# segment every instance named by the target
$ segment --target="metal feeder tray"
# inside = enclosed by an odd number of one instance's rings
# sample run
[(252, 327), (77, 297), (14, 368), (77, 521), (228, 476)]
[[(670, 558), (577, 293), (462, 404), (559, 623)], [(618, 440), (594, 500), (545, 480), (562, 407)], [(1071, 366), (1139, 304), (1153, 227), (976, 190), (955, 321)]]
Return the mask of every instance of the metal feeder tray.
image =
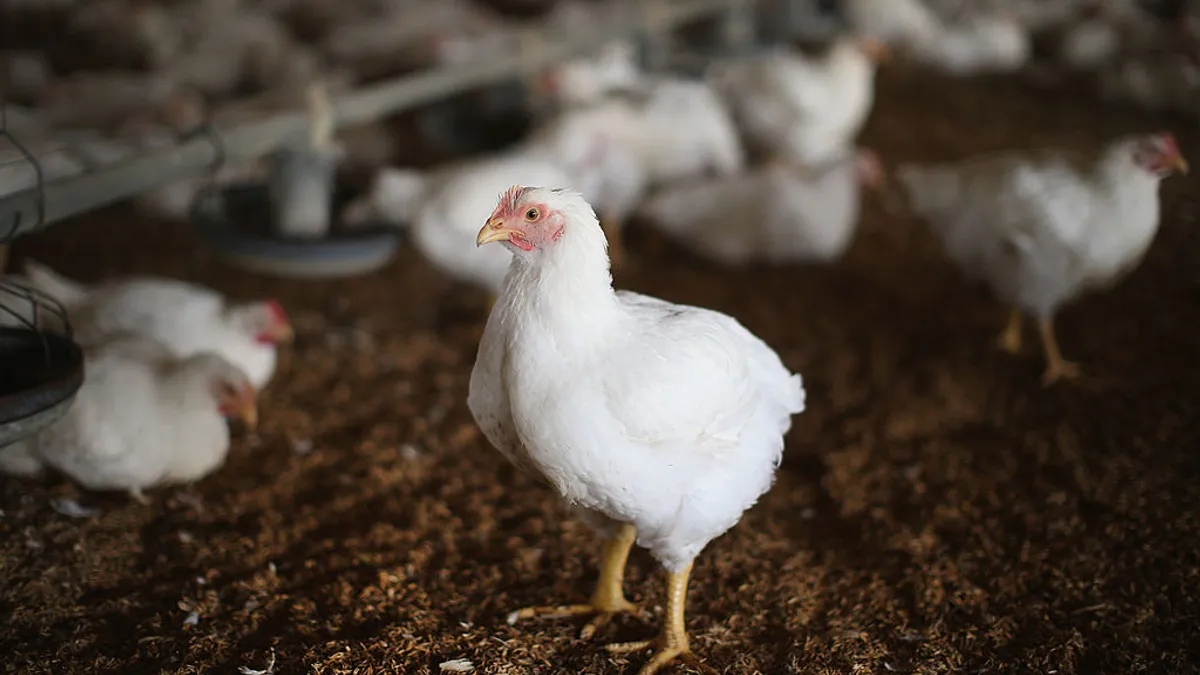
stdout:
[[(336, 225), (327, 237), (317, 239), (283, 238), (270, 231), (271, 212), (270, 194), (267, 182), (230, 185), (202, 192), (192, 205), (191, 219), (201, 236), (227, 264), (246, 270), (272, 276), (297, 279), (333, 279), (367, 274), (386, 266), (394, 257), (399, 241), (399, 232), (384, 225), (340, 231)], [(344, 191), (335, 190), (335, 214), (348, 200)]]
[(42, 429), (61, 418), (71, 406), (84, 378), (84, 357), (82, 349), (71, 338), (51, 332), (42, 332), (28, 328), (0, 327), (0, 448)]

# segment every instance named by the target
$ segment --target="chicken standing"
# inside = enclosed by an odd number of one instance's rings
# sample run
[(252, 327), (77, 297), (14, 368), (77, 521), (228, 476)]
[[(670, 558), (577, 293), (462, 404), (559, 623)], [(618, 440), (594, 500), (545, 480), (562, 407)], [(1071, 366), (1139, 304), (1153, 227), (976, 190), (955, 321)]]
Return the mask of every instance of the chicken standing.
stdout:
[(151, 277), (134, 277), (86, 287), (60, 275), (44, 265), (26, 260), (25, 275), (33, 287), (57, 299), (68, 312), (76, 340), (85, 345), (95, 344), (114, 334), (133, 333), (159, 340), (181, 359), (207, 350), (219, 354), (244, 371), (256, 389), (262, 389), (273, 375), (277, 357), (277, 345), (292, 338), (292, 328), (282, 307), (276, 301), (230, 304), (218, 293), (200, 286), (177, 280)]
[(178, 360), (166, 345), (142, 336), (119, 335), (85, 350), (88, 371), (74, 402), (64, 417), (31, 437), (0, 449), (0, 471), (17, 475), (33, 475), (50, 465), (91, 490), (124, 490), (143, 503), (142, 490), (164, 484), (193, 482), (221, 467), (231, 444), (226, 418), (242, 419), (250, 429), (257, 423), (255, 389), (241, 370), (215, 353), (200, 353)]
[(916, 213), (928, 220), (952, 258), (966, 274), (982, 278), (1013, 310), (998, 343), (1011, 354), (1020, 349), (1023, 311), (1033, 315), (1039, 323), (1046, 363), (1044, 384), (1077, 375), (1078, 367), (1062, 358), (1052, 320), (1060, 306), (1085, 291), (1113, 284), (1139, 264), (1158, 230), (1160, 213), (1158, 187), (1161, 180), (1175, 171), (1187, 172), (1187, 165), (1170, 133), (1121, 137), (1092, 157), (1060, 151), (1010, 152), (954, 164), (900, 166), (896, 172)]
[(708, 542), (727, 531), (771, 487), (793, 416), (805, 408), (801, 376), (790, 373), (767, 345), (728, 315), (612, 289), (605, 239), (594, 212), (577, 192), (515, 186), (507, 192), (476, 237), (477, 246), (500, 241), (514, 256), (500, 296), (485, 328), (469, 384), (468, 406), (486, 438), (514, 464), (545, 479), (561, 497), (607, 529), (600, 579), (589, 603), (577, 606), (528, 608), (510, 614), (510, 621), (538, 616), (596, 615), (584, 630), (586, 637), (616, 613), (634, 610), (621, 589), (627, 555), (635, 542), (649, 550), (667, 571), (667, 619), (657, 640), (608, 646), (617, 653), (654, 647), (654, 655), (640, 673), (650, 675), (677, 658), (693, 659), (683, 617), (691, 563)]
[(785, 160), (772, 161), (745, 174), (684, 184), (662, 190), (643, 203), (638, 214), (698, 254), (728, 265), (738, 266), (761, 260), (773, 263), (834, 260), (841, 257), (853, 239), (860, 213), (860, 186), (881, 187), (884, 176), (877, 155), (863, 148), (813, 172)]

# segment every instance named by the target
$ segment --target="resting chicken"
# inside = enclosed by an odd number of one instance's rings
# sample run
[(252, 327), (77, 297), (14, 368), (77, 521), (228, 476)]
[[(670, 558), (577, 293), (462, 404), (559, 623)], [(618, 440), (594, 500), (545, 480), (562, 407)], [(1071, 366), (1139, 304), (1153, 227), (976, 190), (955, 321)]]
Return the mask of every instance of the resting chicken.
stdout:
[(55, 298), (66, 308), (76, 338), (81, 344), (92, 345), (118, 333), (133, 333), (158, 340), (180, 358), (209, 350), (221, 355), (244, 371), (257, 389), (263, 388), (275, 372), (278, 344), (291, 339), (293, 332), (285, 312), (276, 301), (231, 304), (215, 291), (180, 280), (154, 277), (132, 277), (86, 286), (65, 277), (42, 264), (27, 260), (24, 269), (29, 285)]
[(1160, 211), (1158, 191), (1160, 180), (1176, 171), (1186, 172), (1187, 166), (1171, 133), (1121, 137), (1091, 156), (1063, 151), (1009, 152), (953, 164), (900, 166), (896, 176), (907, 191), (914, 210), (928, 221), (963, 272), (983, 279), (1012, 308), (1008, 325), (1000, 337), (1000, 347), (1013, 354), (1020, 349), (1023, 312), (1034, 315), (1039, 323), (1046, 363), (1043, 381), (1047, 384), (1077, 375), (1078, 367), (1061, 356), (1053, 325), (1054, 315), (1063, 304), (1086, 291), (1115, 283), (1139, 264), (1158, 230)]
[(242, 419), (251, 429), (257, 422), (256, 391), (242, 370), (214, 353), (203, 352), (179, 360), (162, 342), (139, 336), (115, 335), (85, 350), (87, 373), (75, 401), (64, 417), (31, 437), (0, 449), (0, 471), (17, 475), (34, 475), (48, 465), (59, 470), (91, 490), (127, 490), (136, 500), (144, 502), (143, 489), (171, 483), (189, 483), (210, 474), (223, 464), (231, 443), (226, 418)]
[(847, 154), (813, 171), (781, 157), (741, 175), (715, 178), (666, 188), (643, 203), (638, 214), (699, 255), (736, 267), (760, 260), (776, 264), (792, 262), (826, 262), (840, 258), (851, 243), (859, 221), (861, 186), (880, 188), (884, 176), (877, 156), (866, 148)]
[(485, 328), (470, 381), (468, 406), (487, 439), (515, 465), (545, 479), (562, 498), (591, 518), (606, 533), (600, 579), (589, 603), (565, 607), (534, 607), (514, 612), (509, 621), (540, 616), (595, 615), (584, 631), (586, 637), (615, 614), (634, 609), (621, 590), (626, 558), (634, 542), (648, 549), (667, 571), (667, 618), (657, 640), (608, 646), (615, 653), (654, 647), (654, 654), (641, 675), (654, 673), (677, 658), (693, 659), (684, 624), (685, 595), (693, 560), (709, 542), (733, 526), (773, 483), (792, 416), (804, 410), (805, 395), (800, 375), (792, 374), (766, 344), (728, 315), (612, 289), (605, 237), (591, 206), (577, 193), (564, 189), (514, 187), (505, 193), (476, 238), (478, 245), (501, 241), (513, 256), (501, 293)]

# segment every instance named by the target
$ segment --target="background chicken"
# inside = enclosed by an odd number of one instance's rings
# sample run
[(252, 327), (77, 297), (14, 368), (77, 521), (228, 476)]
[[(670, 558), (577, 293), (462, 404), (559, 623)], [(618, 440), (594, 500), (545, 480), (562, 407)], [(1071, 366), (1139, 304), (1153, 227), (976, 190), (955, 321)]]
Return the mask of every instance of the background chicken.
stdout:
[(481, 287), (495, 297), (499, 292), (508, 268), (508, 258), (502, 250), (488, 249), (475, 256), (469, 245), (480, 224), (494, 207), (495, 198), (517, 179), (533, 184), (556, 187), (570, 184), (571, 178), (558, 162), (544, 156), (511, 152), (487, 158), (448, 165), (426, 174), (418, 170), (386, 169), (378, 176), (370, 194), (363, 200), (349, 206), (345, 219), (352, 223), (375, 217), (406, 228), (414, 245), (433, 265), (450, 277)]
[(48, 464), (91, 490), (124, 490), (143, 502), (142, 490), (164, 484), (193, 482), (221, 467), (231, 444), (226, 418), (240, 419), (252, 428), (257, 422), (255, 389), (241, 370), (216, 354), (204, 352), (180, 359), (163, 343), (142, 336), (116, 335), (86, 350), (87, 376), (66, 416), (35, 435), (0, 450), (0, 471), (20, 475), (35, 474)]
[(728, 265), (743, 265), (756, 260), (780, 263), (799, 261), (829, 261), (839, 258), (853, 240), (860, 210), (860, 186), (880, 187), (884, 175), (876, 154), (864, 149), (835, 160), (831, 165), (811, 171), (785, 159), (774, 160), (742, 175), (678, 185), (658, 192), (643, 204), (638, 214), (695, 252)]
[(784, 151), (805, 166), (819, 166), (833, 160), (846, 148), (852, 146), (873, 105), (876, 62), (887, 54), (882, 44), (874, 40), (842, 36), (822, 52), (806, 55), (790, 49), (781, 49), (716, 65), (710, 79), (731, 110), (744, 137), (756, 152), (773, 155)]
[(1092, 157), (1064, 151), (1010, 152), (958, 163), (935, 165), (903, 165), (897, 169), (897, 177), (907, 191), (914, 210), (928, 220), (952, 258), (966, 274), (984, 279), (1003, 302), (1013, 307), (1008, 325), (1000, 337), (1001, 347), (1015, 354), (1021, 343), (1022, 311), (1037, 318), (1047, 363), (1043, 379), (1046, 384), (1078, 374), (1076, 365), (1062, 359), (1052, 323), (1059, 306), (1085, 291), (1114, 283), (1137, 266), (1157, 233), (1160, 212), (1158, 188), (1161, 179), (1177, 170), (1186, 172), (1187, 166), (1171, 133), (1122, 137)]
[(590, 206), (574, 191), (515, 187), (505, 194), (477, 237), (477, 244), (502, 241), (513, 254), (512, 267), (484, 332), (470, 382), (468, 406), (488, 440), (518, 466), (539, 474), (568, 502), (608, 525), (601, 579), (588, 605), (532, 608), (516, 612), (514, 619), (545, 615), (598, 615), (587, 633), (615, 613), (631, 610), (621, 587), (626, 558), (633, 543), (646, 547), (668, 572), (668, 615), (657, 641), (608, 645), (616, 653), (654, 647), (652, 659), (640, 672), (649, 675), (679, 657), (692, 658), (684, 623), (685, 596), (692, 561), (707, 543), (727, 530), (771, 486), (792, 416), (805, 408), (801, 376), (791, 374), (768, 346), (727, 315), (612, 289), (603, 233)]
[(244, 371), (256, 389), (263, 388), (275, 372), (277, 345), (292, 338), (292, 328), (282, 307), (275, 301), (233, 304), (214, 291), (179, 280), (149, 277), (136, 277), (105, 282), (89, 287), (65, 278), (44, 265), (27, 260), (24, 269), (27, 280), (33, 287), (57, 299), (67, 311), (77, 340), (84, 345), (96, 344), (115, 334), (132, 333), (159, 341), (180, 359), (201, 352), (215, 352)]

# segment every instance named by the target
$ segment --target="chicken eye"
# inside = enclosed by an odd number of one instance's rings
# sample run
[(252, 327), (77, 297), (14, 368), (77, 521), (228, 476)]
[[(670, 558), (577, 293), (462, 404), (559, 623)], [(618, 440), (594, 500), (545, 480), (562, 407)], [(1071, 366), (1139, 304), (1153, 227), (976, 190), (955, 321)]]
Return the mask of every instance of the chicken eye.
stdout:
[(529, 208), (525, 213), (524, 217), (528, 222), (533, 222), (539, 219), (540, 215), (540, 211), (536, 208)]

